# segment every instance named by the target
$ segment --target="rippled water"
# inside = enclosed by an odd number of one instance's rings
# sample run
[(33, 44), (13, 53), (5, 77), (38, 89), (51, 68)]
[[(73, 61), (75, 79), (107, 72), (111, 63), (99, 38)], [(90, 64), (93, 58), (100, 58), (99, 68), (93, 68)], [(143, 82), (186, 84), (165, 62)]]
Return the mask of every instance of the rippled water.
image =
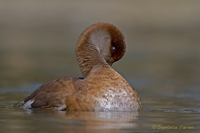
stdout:
[[(3, 89), (0, 94), (0, 127), (1, 131), (6, 132), (73, 132), (136, 132), (140, 131), (145, 132), (145, 131), (160, 132), (170, 131), (178, 132), (176, 131), (184, 132), (182, 131), (189, 132), (194, 131), (198, 132), (200, 128), (200, 114), (199, 101), (200, 103), (199, 94), (199, 89), (195, 88), (189, 91), (183, 92), (177, 95), (172, 92), (166, 88), (161, 92), (155, 91), (158, 89), (146, 88), (137, 88), (138, 92), (141, 97), (143, 106), (141, 112), (77, 112), (55, 111), (33, 110), (24, 110), (20, 108), (15, 108), (11, 106), (20, 99), (28, 95), (28, 91), (32, 91), (35, 87), (37, 88), (40, 84), (29, 84), (14, 91), (13, 89)], [(24, 87), (29, 87), (31, 90), (25, 90)], [(196, 93), (198, 96), (195, 97)]]

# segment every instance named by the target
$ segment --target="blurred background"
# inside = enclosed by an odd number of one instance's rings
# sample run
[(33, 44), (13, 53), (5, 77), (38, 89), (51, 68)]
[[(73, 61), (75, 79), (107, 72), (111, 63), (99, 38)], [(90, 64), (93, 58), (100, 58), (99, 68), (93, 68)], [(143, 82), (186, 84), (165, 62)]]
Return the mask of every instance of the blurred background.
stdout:
[(128, 80), (130, 84), (136, 88), (156, 88), (159, 90), (171, 89), (175, 91), (190, 87), (199, 88), (200, 84), (200, 10), (200, 1), (196, 0), (167, 0), (163, 1), (157, 0), (148, 1), (134, 0), (130, 0), (92, 1), (88, 0), (84, 1), (76, 0), (77, 1), (67, 0), (48, 1), (42, 0), (27, 1), (23, 0), (13, 1), (0, 0), (0, 87), (5, 88), (22, 86), (27, 84), (42, 83), (63, 76), (69, 76), (78, 77), (82, 76), (77, 63), (75, 55), (75, 47), (78, 37), (84, 29), (95, 23), (102, 22), (108, 22), (118, 27), (124, 35), (127, 46), (126, 54), (122, 59), (113, 65), (114, 69), (116, 70)]

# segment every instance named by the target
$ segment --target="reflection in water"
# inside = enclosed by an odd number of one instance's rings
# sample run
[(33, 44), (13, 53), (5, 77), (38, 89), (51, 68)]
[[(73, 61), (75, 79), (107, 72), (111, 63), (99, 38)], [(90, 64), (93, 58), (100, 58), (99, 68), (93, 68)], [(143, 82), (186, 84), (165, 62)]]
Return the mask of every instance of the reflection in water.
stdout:
[(138, 113), (139, 112), (58, 112), (58, 113), (62, 118), (73, 119), (84, 121), (84, 124), (85, 128), (98, 130), (111, 129), (115, 129), (132, 128), (136, 127), (138, 125), (135, 123), (131, 122), (134, 118), (134, 120), (137, 119)]
[[(75, 129), (78, 124), (78, 129), (93, 130), (118, 130), (126, 128), (133, 128), (137, 126), (137, 124), (133, 122), (133, 120), (137, 120), (138, 114), (138, 112), (76, 112), (56, 111), (45, 111), (29, 110), (25, 110), (24, 114), (33, 115), (40, 114), (40, 113), (53, 117), (54, 121), (58, 121), (57, 120), (65, 122), (74, 122), (73, 127), (72, 125), (73, 129), (75, 125)], [(65, 125), (67, 126), (71, 125), (69, 124)]]

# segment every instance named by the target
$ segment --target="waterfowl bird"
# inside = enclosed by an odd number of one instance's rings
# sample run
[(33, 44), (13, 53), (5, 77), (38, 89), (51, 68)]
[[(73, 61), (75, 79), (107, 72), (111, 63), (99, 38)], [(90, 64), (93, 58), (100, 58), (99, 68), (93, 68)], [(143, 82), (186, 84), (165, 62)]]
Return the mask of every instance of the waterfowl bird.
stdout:
[(123, 34), (114, 25), (107, 23), (97, 23), (84, 30), (79, 39), (76, 46), (76, 55), (79, 66), (81, 71), (83, 75), (83, 78), (65, 77), (58, 78), (43, 84), (30, 95), (24, 99), (24, 103), (22, 104), (22, 108), (27, 109), (53, 109), (71, 111), (136, 111), (140, 110), (141, 106), (140, 99), (136, 92), (121, 75), (114, 70), (111, 66), (114, 62), (122, 58), (125, 52), (126, 47)]

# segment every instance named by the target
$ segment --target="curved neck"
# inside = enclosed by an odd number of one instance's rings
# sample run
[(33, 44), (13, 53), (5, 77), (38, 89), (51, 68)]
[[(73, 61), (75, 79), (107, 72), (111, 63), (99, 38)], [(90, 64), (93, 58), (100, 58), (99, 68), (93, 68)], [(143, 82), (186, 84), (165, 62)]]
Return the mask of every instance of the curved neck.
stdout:
[[(84, 77), (88, 77), (87, 76), (93, 68), (96, 68), (96, 66), (108, 66), (104, 58), (106, 57), (107, 53), (106, 51), (101, 49), (108, 49), (110, 41), (109, 40), (105, 40), (105, 34), (102, 34), (102, 31), (96, 30), (98, 31), (91, 30), (87, 30), (86, 28), (86, 31), (82, 33), (82, 34), (78, 41), (76, 48), (76, 55), (79, 65)], [(105, 41), (102, 41), (103, 40)], [(104, 52), (101, 52), (102, 51)]]

